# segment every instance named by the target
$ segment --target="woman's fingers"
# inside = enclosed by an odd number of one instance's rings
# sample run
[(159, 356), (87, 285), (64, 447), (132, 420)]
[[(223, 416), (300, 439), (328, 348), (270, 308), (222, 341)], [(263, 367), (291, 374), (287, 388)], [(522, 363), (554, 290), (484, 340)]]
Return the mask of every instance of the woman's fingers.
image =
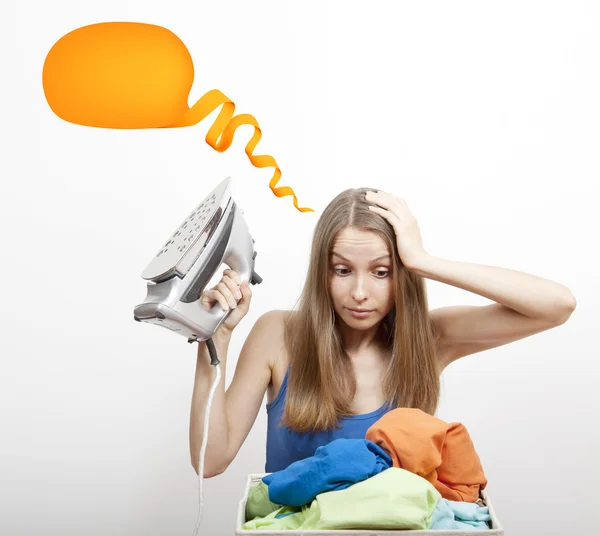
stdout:
[(248, 308), (251, 299), (252, 293), (248, 280), (244, 280), (241, 286), (240, 285), (240, 290), (242, 297), (239, 302), (238, 306), (244, 308), (244, 310)]
[(228, 308), (235, 308), (237, 302), (232, 292), (226, 282), (221, 281), (217, 286), (216, 289), (218, 291), (222, 294), (226, 301)]
[(239, 287), (241, 285), (237, 283), (232, 277), (228, 276), (224, 276), (221, 281), (221, 283), (224, 283), (233, 296), (235, 300), (240, 300), (242, 297)]
[(241, 285), (242, 281), (240, 276), (235, 271), (230, 269), (226, 269), (223, 273), (224, 276), (228, 276), (232, 279), (239, 285)]
[(206, 309), (211, 309), (217, 301), (224, 310), (228, 310), (229, 306), (226, 298), (222, 294), (219, 290), (215, 289), (212, 289), (204, 291), (203, 295), (206, 299), (201, 300), (207, 305)]
[[(221, 280), (216, 286), (211, 289), (204, 291), (201, 302), (209, 309), (213, 306), (215, 302), (218, 302), (224, 310), (232, 309), (237, 307), (239, 301), (247, 302), (251, 295), (247, 280), (243, 283), (238, 273), (233, 270), (225, 269)], [(245, 283), (245, 287), (241, 286)]]

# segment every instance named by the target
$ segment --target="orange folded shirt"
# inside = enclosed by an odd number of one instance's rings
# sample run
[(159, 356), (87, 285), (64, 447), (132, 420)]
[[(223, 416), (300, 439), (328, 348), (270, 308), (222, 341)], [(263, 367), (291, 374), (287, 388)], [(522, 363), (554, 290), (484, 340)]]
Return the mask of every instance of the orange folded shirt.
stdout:
[(418, 409), (412, 408), (398, 408), (387, 413), (367, 430), (366, 439), (375, 443), (388, 452), (393, 461), (393, 466), (405, 469), (425, 478), (439, 491), (443, 498), (455, 501), (476, 502), (479, 498), (479, 492), (488, 484), (480, 460), (467, 430), (461, 423), (447, 423)]

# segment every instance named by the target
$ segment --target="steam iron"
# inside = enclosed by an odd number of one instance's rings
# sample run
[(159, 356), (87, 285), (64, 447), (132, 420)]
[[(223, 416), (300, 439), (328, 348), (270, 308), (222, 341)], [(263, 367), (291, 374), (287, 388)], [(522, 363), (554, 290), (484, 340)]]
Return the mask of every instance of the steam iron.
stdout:
[(217, 270), (223, 263), (254, 285), (262, 282), (262, 278), (253, 270), (257, 253), (254, 249), (254, 242), (243, 216), (243, 210), (236, 205), (231, 194), (231, 180), (228, 176), (203, 200), (176, 230), (152, 260), (140, 276), (147, 281), (147, 295), (144, 301), (134, 308), (134, 320), (164, 327), (187, 338), (189, 343), (200, 342), (211, 338), (231, 310), (224, 311), (218, 302), (208, 311), (200, 304), (200, 296)]

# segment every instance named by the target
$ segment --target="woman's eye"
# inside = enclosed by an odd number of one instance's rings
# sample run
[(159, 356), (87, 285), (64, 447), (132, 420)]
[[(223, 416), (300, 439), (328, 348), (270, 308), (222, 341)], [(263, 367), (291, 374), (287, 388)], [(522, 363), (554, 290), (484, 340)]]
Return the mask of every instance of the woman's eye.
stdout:
[[(339, 275), (347, 275), (350, 271), (349, 269), (345, 268), (334, 268), (334, 272)], [(390, 270), (378, 270), (374, 272), (379, 278), (383, 278), (388, 276), (390, 272), (388, 271)]]

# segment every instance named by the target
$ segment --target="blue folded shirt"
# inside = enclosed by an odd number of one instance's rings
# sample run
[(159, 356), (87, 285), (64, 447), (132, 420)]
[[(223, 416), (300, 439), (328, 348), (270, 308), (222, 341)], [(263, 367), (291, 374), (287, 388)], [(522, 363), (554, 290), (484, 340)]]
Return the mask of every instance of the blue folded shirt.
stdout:
[(309, 503), (320, 493), (328, 491), (345, 489), (352, 485), (375, 475), (392, 466), (392, 458), (380, 447), (367, 439), (354, 439), (340, 438), (318, 448), (313, 456), (292, 463), (285, 469), (266, 475), (262, 480), (268, 487), (269, 498), (273, 503), (289, 506), (301, 506)]

